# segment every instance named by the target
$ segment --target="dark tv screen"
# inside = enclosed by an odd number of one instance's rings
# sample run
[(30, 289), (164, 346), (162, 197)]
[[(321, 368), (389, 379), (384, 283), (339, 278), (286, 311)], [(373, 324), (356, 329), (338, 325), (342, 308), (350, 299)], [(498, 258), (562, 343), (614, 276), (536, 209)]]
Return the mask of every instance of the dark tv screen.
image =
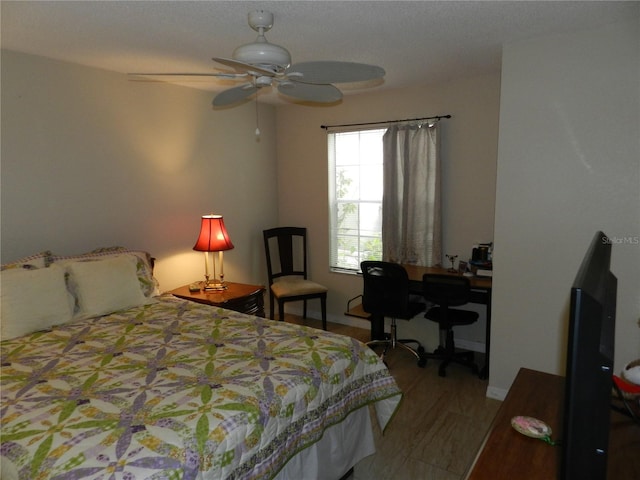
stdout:
[(563, 423), (561, 480), (605, 480), (607, 473), (607, 460), (610, 423), (612, 376), (614, 357), (615, 320), (617, 280), (610, 270), (611, 242), (603, 232), (596, 232), (582, 261), (571, 290)]

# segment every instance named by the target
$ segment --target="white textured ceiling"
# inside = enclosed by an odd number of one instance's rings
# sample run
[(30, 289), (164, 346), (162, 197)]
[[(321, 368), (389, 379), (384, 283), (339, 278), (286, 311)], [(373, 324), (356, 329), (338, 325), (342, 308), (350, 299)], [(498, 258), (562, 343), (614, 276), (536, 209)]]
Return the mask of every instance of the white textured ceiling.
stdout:
[[(640, 2), (580, 1), (499, 1), (265, 1), (48, 1), (42, 2), (1, 0), (1, 48), (39, 55), (118, 72), (212, 72), (215, 66), (211, 56), (230, 57), (236, 46), (254, 41), (256, 34), (247, 24), (248, 11), (263, 9), (275, 13), (274, 28), (266, 34), (268, 41), (287, 47), (294, 62), (317, 60), (353, 61), (381, 65), (387, 72), (383, 84), (374, 88), (382, 89), (421, 85), (500, 70), (501, 44), (525, 38), (587, 28), (631, 18), (640, 18)], [(220, 91), (230, 86), (229, 81), (208, 80), (187, 84), (195, 88)], [(262, 101), (277, 102), (277, 92), (261, 95)]]

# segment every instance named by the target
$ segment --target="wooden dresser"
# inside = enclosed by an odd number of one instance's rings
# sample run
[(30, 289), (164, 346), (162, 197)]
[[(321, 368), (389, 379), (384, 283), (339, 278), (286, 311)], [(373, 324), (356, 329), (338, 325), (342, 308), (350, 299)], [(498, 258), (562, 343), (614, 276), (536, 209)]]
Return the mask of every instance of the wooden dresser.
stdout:
[[(554, 480), (559, 478), (561, 455), (561, 447), (551, 446), (541, 440), (527, 437), (515, 431), (511, 426), (511, 418), (518, 415), (530, 416), (542, 420), (552, 428), (554, 441), (561, 437), (564, 387), (564, 377), (522, 368), (519, 372), (496, 416), (481, 448), (466, 477), (467, 480)], [(612, 410), (611, 417), (612, 421), (608, 462), (608, 480), (640, 480), (640, 427), (629, 418)]]

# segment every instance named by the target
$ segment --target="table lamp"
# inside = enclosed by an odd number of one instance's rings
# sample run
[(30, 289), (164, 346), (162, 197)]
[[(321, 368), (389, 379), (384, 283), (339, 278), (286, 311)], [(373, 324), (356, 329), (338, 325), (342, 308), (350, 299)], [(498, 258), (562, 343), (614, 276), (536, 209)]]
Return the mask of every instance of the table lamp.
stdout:
[[(227, 232), (221, 215), (212, 215), (203, 215), (201, 219), (201, 227), (198, 239), (193, 249), (197, 251), (202, 251), (205, 255), (205, 281), (203, 285), (203, 290), (222, 290), (226, 288), (224, 282), (223, 251), (233, 249), (234, 247)], [(209, 252), (219, 252), (220, 274), (218, 280), (216, 277), (216, 270), (215, 257), (213, 257), (213, 279), (210, 279), (209, 272)]]

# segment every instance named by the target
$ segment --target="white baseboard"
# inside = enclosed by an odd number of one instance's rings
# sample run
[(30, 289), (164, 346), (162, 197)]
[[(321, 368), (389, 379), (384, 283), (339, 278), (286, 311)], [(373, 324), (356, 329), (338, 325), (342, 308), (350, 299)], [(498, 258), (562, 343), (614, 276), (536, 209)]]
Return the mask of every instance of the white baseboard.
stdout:
[[(367, 329), (367, 330), (371, 328), (369, 320), (360, 319), (343, 315), (334, 315), (328, 314), (327, 319), (328, 321), (340, 324)], [(456, 347), (466, 350), (482, 353), (486, 353), (485, 343), (461, 338), (456, 338), (455, 341)], [(309, 318), (320, 319), (322, 314), (318, 311), (312, 310), (308, 310), (307, 315)], [(288, 311), (291, 313), (298, 315), (302, 315), (302, 307), (294, 306), (292, 305)]]
[(505, 399), (508, 392), (508, 390), (490, 386), (488, 386), (486, 393), (486, 397), (502, 401)]
[[(371, 324), (368, 320), (351, 317), (344, 315), (339, 315), (327, 314), (327, 321), (344, 325), (351, 326), (368, 330), (371, 328)], [(289, 313), (301, 316), (303, 312), (302, 306), (292, 305), (287, 307), (287, 313)], [(319, 311), (308, 309), (307, 312), (307, 317), (312, 319), (321, 320), (321, 312)], [(265, 309), (268, 315), (268, 308), (265, 307)], [(277, 310), (276, 312), (276, 318), (277, 316)]]
[(485, 343), (475, 341), (458, 338), (455, 338), (455, 346), (462, 349), (481, 353), (485, 353)]

